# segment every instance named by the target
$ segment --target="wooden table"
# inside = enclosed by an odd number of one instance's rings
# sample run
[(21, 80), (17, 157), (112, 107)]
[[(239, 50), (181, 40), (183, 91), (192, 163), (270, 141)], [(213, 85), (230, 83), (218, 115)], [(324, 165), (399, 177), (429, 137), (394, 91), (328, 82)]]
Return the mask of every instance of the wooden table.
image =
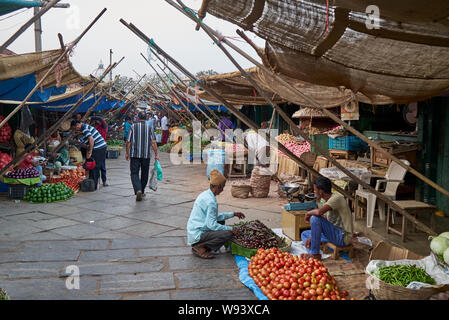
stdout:
[(341, 150), (333, 149), (329, 149), (329, 155), (337, 159), (345, 159), (349, 160), (350, 159), (354, 159), (354, 161), (357, 157), (357, 152), (355, 151)]
[[(418, 213), (430, 213), (431, 217), (430, 228), (434, 230), (434, 213), (436, 210), (436, 206), (427, 204), (423, 202), (412, 200), (403, 200), (399, 201), (393, 201), (396, 205), (405, 210), (416, 218)], [(403, 242), (405, 242), (406, 227), (407, 219), (403, 214), (402, 219), (402, 226), (401, 231), (394, 228), (390, 225), (390, 220), (391, 214), (394, 210), (388, 205), (386, 224), (386, 229), (387, 233), (393, 232), (401, 236)], [(416, 225), (413, 226), (416, 232)]]

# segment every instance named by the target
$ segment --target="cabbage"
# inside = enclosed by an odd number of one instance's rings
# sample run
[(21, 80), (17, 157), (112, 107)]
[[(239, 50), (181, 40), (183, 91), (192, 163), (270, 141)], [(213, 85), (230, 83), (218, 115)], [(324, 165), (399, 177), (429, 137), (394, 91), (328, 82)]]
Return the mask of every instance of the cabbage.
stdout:
[(448, 266), (449, 264), (449, 248), (447, 248), (444, 252), (443, 257), (444, 261)]
[(442, 255), (449, 246), (449, 239), (448, 239), (444, 237), (435, 237), (437, 238), (433, 238), (430, 244), (430, 247), (432, 251), (433, 252), (437, 255)]
[(449, 239), (449, 232), (445, 232), (441, 233), (438, 237), (443, 237)]

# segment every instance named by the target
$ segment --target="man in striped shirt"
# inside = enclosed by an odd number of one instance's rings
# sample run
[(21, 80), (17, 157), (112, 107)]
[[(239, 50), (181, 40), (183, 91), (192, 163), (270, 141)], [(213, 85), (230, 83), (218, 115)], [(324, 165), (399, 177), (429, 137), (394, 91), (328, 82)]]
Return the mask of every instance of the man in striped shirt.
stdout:
[(146, 115), (143, 111), (138, 113), (138, 120), (130, 129), (126, 145), (126, 160), (130, 160), (131, 179), (136, 197), (136, 201), (141, 201), (143, 196), (145, 195), (145, 189), (148, 182), (151, 154), (151, 146), (154, 152), (155, 161), (159, 160), (157, 145), (154, 132), (152, 126), (146, 123)]
[(101, 164), (105, 161), (107, 146), (106, 142), (98, 131), (93, 127), (78, 120), (73, 120), (71, 123), (71, 127), (73, 131), (80, 132), (81, 136), (80, 141), (87, 145), (87, 150), (86, 159), (93, 158), (96, 163), (96, 167), (89, 172), (89, 178), (94, 180), (95, 186), (95, 190), (97, 190), (98, 183), (99, 181)]

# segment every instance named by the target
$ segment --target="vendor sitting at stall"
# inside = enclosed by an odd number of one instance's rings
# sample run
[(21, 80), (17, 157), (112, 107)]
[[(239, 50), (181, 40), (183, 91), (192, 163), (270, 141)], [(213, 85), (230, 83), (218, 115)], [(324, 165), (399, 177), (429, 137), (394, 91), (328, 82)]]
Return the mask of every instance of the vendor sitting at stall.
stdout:
[[(26, 154), (26, 158), (22, 161), (18, 167), (20, 169), (22, 169), (34, 167), (40, 174), (40, 176), (41, 182), (37, 184), (37, 186), (41, 186), (43, 182), (47, 179), (45, 175), (43, 175), (43, 170), (42, 166), (43, 162), (42, 157), (42, 152), (38, 149), (34, 151), (34, 152)], [(33, 145), (31, 143), (24, 145), (24, 150), (29, 148)], [(35, 158), (42, 158), (39, 160), (35, 160)]]
[(26, 128), (21, 127), (15, 131), (13, 138), (16, 146), (16, 157), (25, 151), (25, 146), (28, 144), (33, 144), (35, 141), (35, 139), (29, 135), (29, 130)]
[(194, 203), (187, 225), (187, 238), (188, 244), (192, 246), (192, 252), (200, 258), (209, 259), (214, 257), (210, 251), (216, 251), (228, 241), (232, 238), (232, 227), (224, 225), (224, 221), (235, 216), (241, 219), (245, 218), (245, 214), (238, 212), (229, 212), (218, 214), (218, 206), (216, 198), (224, 189), (226, 182), (226, 178), (217, 170), (210, 171), (210, 189), (201, 193)]
[[(353, 224), (351, 212), (345, 198), (339, 193), (332, 193), (332, 188), (331, 181), (327, 178), (323, 177), (319, 177), (313, 182), (314, 191), (319, 201), (322, 197), (326, 201), (322, 207), (310, 211), (306, 213), (305, 220), (310, 222), (311, 230), (302, 231), (301, 238), (309, 252), (308, 254), (302, 254), (301, 257), (307, 259), (311, 257), (321, 260), (320, 247), (320, 243), (330, 242), (340, 247), (346, 246), (352, 243), (353, 235)], [(327, 219), (323, 216), (327, 212)]]

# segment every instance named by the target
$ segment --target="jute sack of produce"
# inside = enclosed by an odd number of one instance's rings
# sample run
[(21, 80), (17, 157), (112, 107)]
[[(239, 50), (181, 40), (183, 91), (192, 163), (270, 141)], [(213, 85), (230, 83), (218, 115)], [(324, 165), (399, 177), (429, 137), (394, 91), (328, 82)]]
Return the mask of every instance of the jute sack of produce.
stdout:
[(252, 188), (251, 194), (252, 192), (253, 197), (258, 198), (265, 198), (268, 196), (270, 188), (271, 178), (273, 174), (269, 169), (257, 166), (253, 170), (251, 175), (250, 184)]
[[(304, 182), (304, 179), (299, 176), (294, 175), (290, 175), (282, 173), (281, 173), (279, 177), (282, 182), (283, 180), (283, 183), (287, 183), (300, 184)], [(284, 192), (283, 192), (278, 183), (278, 191), (277, 189), (278, 195), (282, 198), (287, 198), (287, 194)], [(297, 193), (292, 194), (293, 197), (296, 197), (301, 193), (301, 189), (296, 192)]]

